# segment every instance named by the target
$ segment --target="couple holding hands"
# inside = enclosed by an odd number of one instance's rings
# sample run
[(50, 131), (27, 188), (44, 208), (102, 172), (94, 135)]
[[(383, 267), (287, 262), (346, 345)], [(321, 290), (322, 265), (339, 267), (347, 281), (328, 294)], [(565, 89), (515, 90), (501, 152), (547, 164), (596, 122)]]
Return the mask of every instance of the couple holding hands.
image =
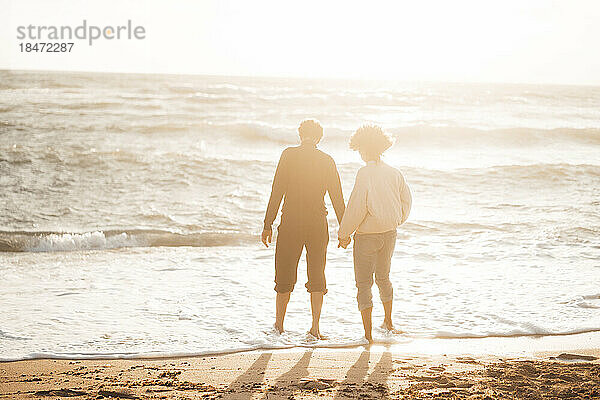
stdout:
[(350, 137), (350, 148), (359, 152), (366, 165), (359, 169), (347, 207), (345, 205), (339, 176), (335, 162), (329, 155), (316, 148), (323, 135), (323, 129), (319, 122), (314, 120), (304, 120), (298, 128), (301, 145), (284, 149), (274, 176), (271, 194), (266, 212), (261, 240), (267, 247), (272, 239), (272, 225), (277, 215), (282, 199), (285, 198), (276, 242), (275, 261), (276, 321), (274, 327), (280, 333), (284, 331), (283, 325), (288, 302), (297, 279), (297, 267), (304, 246), (306, 250), (308, 281), (305, 285), (311, 297), (312, 325), (309, 334), (318, 339), (326, 339), (320, 332), (319, 323), (324, 294), (327, 294), (325, 274), (326, 255), (329, 236), (324, 194), (328, 192), (339, 223), (338, 238), (338, 247), (347, 248), (354, 233), (353, 254), (358, 306), (361, 313), (366, 339), (372, 344), (372, 286), (375, 279), (385, 311), (383, 328), (394, 333), (402, 333), (394, 328), (392, 320), (393, 287), (389, 278), (391, 262), (396, 240), (396, 228), (405, 222), (410, 212), (412, 201), (410, 190), (401, 172), (383, 162), (380, 157), (394, 142), (380, 127), (373, 125), (363, 125)]

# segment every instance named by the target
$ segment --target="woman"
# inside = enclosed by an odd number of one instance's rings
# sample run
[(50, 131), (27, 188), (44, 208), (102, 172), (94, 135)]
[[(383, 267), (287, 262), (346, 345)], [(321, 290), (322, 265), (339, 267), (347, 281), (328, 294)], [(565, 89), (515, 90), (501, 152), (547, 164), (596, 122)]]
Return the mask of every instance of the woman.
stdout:
[(405, 222), (409, 215), (412, 203), (411, 193), (400, 171), (388, 165), (381, 160), (382, 153), (392, 146), (393, 140), (377, 125), (364, 125), (357, 130), (350, 139), (350, 148), (359, 152), (366, 165), (358, 171), (353, 189), (338, 232), (339, 247), (346, 248), (351, 241), (350, 237), (355, 231), (353, 255), (356, 285), (358, 289), (357, 299), (363, 322), (366, 339), (372, 344), (372, 326), (371, 317), (373, 304), (371, 291), (374, 275), (385, 311), (384, 328), (394, 333), (402, 333), (394, 328), (392, 319), (393, 288), (389, 278), (390, 266), (396, 240), (396, 228)]

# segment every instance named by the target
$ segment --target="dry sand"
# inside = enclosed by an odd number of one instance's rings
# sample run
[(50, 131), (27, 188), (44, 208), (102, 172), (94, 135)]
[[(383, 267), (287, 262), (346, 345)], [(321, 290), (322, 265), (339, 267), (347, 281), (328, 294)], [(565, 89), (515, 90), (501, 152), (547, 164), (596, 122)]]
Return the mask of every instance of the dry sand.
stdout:
[(409, 355), (389, 347), (376, 346), (370, 349), (363, 348), (342, 350), (320, 349), (301, 349), (239, 353), (215, 356), (122, 360), (32, 360), (0, 363), (0, 398), (15, 399), (61, 399), (65, 398), (84, 399), (112, 398), (121, 399), (287, 399), (427, 399), (431, 398), (460, 399), (600, 399), (600, 351), (580, 349), (566, 353), (578, 356), (570, 356), (552, 351), (536, 353), (526, 357), (503, 357), (488, 355), (431, 354)]

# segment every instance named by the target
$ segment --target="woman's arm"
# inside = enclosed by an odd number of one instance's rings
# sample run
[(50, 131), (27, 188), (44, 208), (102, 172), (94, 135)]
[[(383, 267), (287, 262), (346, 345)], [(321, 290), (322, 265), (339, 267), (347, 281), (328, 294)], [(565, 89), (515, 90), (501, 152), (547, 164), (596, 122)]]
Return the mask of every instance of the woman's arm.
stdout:
[(412, 206), (412, 195), (410, 189), (403, 176), (402, 177), (402, 189), (400, 194), (402, 205), (402, 216), (401, 225), (407, 220), (411, 210)]
[(367, 214), (367, 186), (364, 178), (364, 174), (361, 174), (361, 169), (357, 174), (354, 186), (347, 206), (342, 219), (338, 233), (338, 238), (342, 241), (347, 240), (350, 236), (359, 226)]

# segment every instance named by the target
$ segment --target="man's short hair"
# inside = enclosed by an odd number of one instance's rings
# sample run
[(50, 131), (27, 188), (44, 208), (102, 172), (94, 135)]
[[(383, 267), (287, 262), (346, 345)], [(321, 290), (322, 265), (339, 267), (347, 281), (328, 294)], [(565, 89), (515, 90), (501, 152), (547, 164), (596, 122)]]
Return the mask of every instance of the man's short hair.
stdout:
[(307, 139), (321, 139), (323, 135), (323, 129), (319, 121), (312, 119), (308, 119), (301, 122), (298, 128), (299, 135), (302, 140)]
[(352, 150), (363, 152), (371, 155), (378, 156), (382, 154), (386, 150), (392, 146), (394, 142), (392, 138), (382, 130), (382, 128), (376, 125), (366, 124), (357, 129), (353, 135), (351, 136), (349, 145)]

